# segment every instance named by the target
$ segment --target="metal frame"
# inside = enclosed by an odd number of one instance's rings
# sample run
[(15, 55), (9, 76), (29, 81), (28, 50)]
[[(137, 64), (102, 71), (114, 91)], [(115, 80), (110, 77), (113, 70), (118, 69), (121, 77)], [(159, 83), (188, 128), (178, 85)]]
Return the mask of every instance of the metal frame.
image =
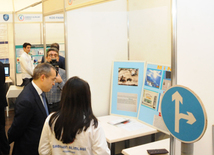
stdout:
[[(62, 1), (64, 2), (64, 12), (63, 10), (64, 18), (64, 42), (65, 54), (65, 58), (66, 58), (66, 57), (68, 54), (68, 49), (67, 51), (68, 47), (68, 43), (67, 45), (68, 40), (66, 39), (68, 39), (67, 34), (68, 27), (67, 26), (67, 19), (66, 6), (66, 2), (65, 1), (67, 0)], [(66, 72), (66, 76), (68, 76), (68, 58), (66, 59), (65, 60), (65, 64), (66, 70), (65, 69)]]
[(129, 0), (127, 0), (127, 45), (128, 53), (127, 51), (128, 60), (130, 60), (130, 52), (129, 39)]
[[(171, 71), (172, 77), (171, 75), (172, 86), (177, 84), (177, 0), (171, 0)], [(175, 139), (171, 134), (170, 137), (170, 155), (175, 155)]]
[[(177, 0), (171, 0), (171, 74), (172, 74), (171, 78), (172, 82), (172, 86), (177, 84)], [(174, 155), (175, 153), (175, 139), (171, 134), (170, 136), (170, 155)]]
[[(44, 54), (44, 58), (46, 54), (46, 31), (45, 22), (44, 9), (44, 1), (42, 1), (42, 15), (43, 21), (42, 19), (43, 27), (43, 42)], [(45, 58), (44, 61), (46, 61)]]

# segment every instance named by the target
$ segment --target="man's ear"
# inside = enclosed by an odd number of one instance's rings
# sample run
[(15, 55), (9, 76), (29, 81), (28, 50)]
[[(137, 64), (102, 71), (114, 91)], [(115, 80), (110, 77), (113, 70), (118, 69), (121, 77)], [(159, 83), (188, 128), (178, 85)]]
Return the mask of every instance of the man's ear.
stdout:
[(45, 75), (43, 73), (40, 77), (41, 81), (44, 81), (45, 77)]

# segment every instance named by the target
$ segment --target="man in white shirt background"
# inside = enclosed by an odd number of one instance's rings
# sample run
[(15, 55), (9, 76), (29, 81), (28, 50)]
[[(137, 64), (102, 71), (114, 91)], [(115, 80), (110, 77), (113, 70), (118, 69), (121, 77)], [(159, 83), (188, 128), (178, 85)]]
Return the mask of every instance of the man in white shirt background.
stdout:
[(25, 86), (32, 81), (32, 77), (34, 68), (33, 61), (32, 63), (31, 56), (30, 57), (29, 53), (31, 49), (31, 44), (29, 43), (24, 43), (23, 45), (23, 49), (24, 51), (20, 57), (20, 62), (22, 74), (22, 78), (23, 82), (21, 85), (21, 86)]

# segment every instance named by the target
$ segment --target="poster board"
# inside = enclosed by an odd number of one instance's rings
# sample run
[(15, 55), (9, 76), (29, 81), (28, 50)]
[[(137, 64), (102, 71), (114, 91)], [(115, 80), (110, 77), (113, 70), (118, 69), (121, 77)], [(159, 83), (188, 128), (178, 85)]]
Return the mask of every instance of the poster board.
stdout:
[(162, 97), (164, 93), (171, 85), (171, 68), (170, 66), (160, 65), (148, 63), (146, 69), (144, 86), (142, 92), (140, 104), (139, 109), (138, 119), (150, 125), (154, 126), (159, 129), (168, 133), (168, 131), (165, 126), (163, 122), (161, 117), (160, 106), (160, 102)]
[(9, 57), (9, 53), (8, 38), (8, 28), (7, 24), (0, 24), (0, 58), (2, 59), (7, 58)]
[(144, 76), (145, 62), (132, 62), (128, 61), (124, 62), (115, 61), (113, 64), (112, 82), (111, 95), (111, 101), (110, 114), (122, 115), (127, 116), (133, 117), (137, 117), (139, 104), (140, 102), (141, 93), (144, 80)]

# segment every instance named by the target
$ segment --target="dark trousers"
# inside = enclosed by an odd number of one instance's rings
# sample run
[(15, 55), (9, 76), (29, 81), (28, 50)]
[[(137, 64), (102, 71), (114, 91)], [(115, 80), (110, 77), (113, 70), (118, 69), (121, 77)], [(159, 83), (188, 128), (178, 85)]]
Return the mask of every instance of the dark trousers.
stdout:
[(32, 78), (29, 79), (27, 78), (21, 80), (23, 80), (23, 81), (21, 85), (21, 86), (25, 86), (31, 82), (32, 80)]
[(5, 154), (9, 154), (10, 148), (10, 146), (6, 136), (5, 129), (5, 109), (4, 107), (0, 107), (0, 155), (1, 153)]

